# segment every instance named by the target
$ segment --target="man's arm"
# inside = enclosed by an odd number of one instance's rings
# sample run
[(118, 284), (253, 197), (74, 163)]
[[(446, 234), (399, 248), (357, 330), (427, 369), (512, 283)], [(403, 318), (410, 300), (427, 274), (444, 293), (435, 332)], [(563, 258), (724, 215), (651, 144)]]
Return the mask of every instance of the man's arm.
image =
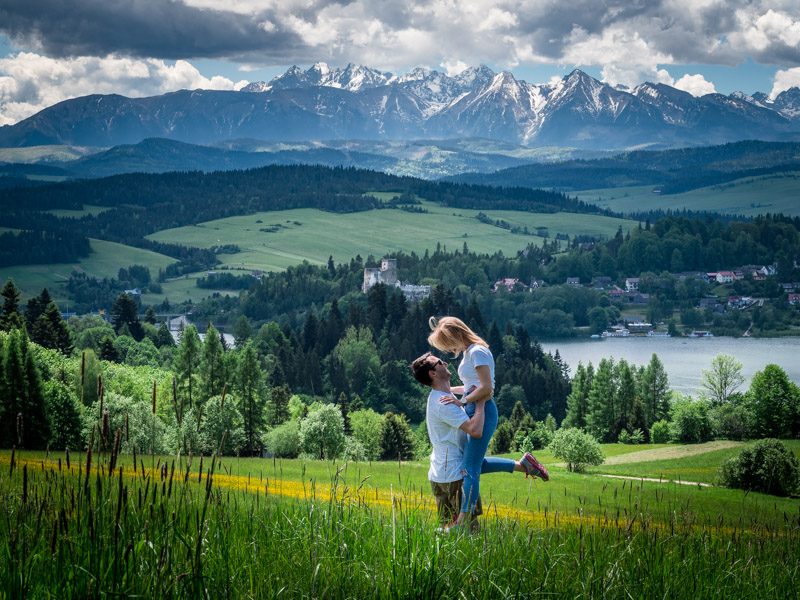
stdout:
[(470, 419), (461, 424), (459, 428), (472, 437), (477, 439), (482, 437), (482, 433), (484, 424), (484, 419), (485, 415), (484, 408), (485, 402), (481, 401), (475, 403), (475, 413)]

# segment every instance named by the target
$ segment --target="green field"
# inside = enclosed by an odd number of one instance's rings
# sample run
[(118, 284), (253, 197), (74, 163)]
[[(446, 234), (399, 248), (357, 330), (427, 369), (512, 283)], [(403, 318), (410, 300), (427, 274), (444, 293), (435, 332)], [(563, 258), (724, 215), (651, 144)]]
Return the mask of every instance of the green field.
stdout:
[(79, 218), (88, 215), (96, 215), (108, 210), (111, 210), (111, 207), (107, 207), (88, 205), (84, 205), (82, 210), (58, 209), (47, 211), (49, 213), (58, 217)]
[(159, 268), (163, 268), (176, 261), (171, 258), (151, 251), (135, 248), (112, 242), (90, 239), (93, 252), (89, 256), (75, 264), (22, 265), (10, 267), (0, 268), (0, 281), (12, 277), (22, 293), (22, 300), (26, 301), (29, 297), (39, 294), (43, 288), (47, 288), (55, 301), (67, 301), (65, 285), (71, 274), (75, 270), (84, 272), (92, 276), (105, 278), (110, 277), (117, 278), (119, 269), (135, 264), (149, 266), (153, 280), (157, 277)]
[(754, 177), (749, 177), (676, 195), (660, 195), (652, 192), (659, 186), (643, 186), (579, 191), (571, 193), (584, 201), (596, 204), (615, 212), (626, 213), (659, 209), (706, 211), (754, 216), (769, 213), (780, 213), (793, 216), (800, 215), (800, 172), (792, 172)]
[[(94, 452), (89, 472), (84, 454), (53, 454), (0, 452), (0, 509), (10, 517), (0, 521), (0, 598), (44, 597), (249, 598), (532, 598), (537, 597), (663, 598), (795, 597), (800, 544), (800, 501), (739, 491), (636, 480), (610, 480), (599, 475), (567, 473), (554, 465), (549, 483), (508, 474), (486, 475), (482, 480), (484, 513), (480, 535), (438, 535), (425, 461), (373, 463), (224, 458), (220, 460), (139, 456), (134, 470), (132, 456)], [(644, 447), (605, 446), (618, 459), (639, 454)], [(545, 464), (552, 459), (545, 453), (536, 453)]]
[[(483, 253), (503, 252), (511, 256), (531, 243), (540, 244), (544, 239), (534, 235), (513, 234), (507, 230), (479, 222), (474, 218), (480, 211), (448, 208), (424, 201), (422, 205), (429, 213), (412, 213), (399, 210), (377, 210), (346, 214), (330, 213), (313, 209), (301, 209), (260, 213), (234, 217), (158, 232), (147, 237), (153, 240), (206, 248), (224, 244), (238, 244), (243, 251), (236, 254), (220, 254), (221, 268), (271, 271), (282, 270), (305, 260), (313, 264), (325, 264), (331, 255), (338, 262), (345, 262), (358, 255), (380, 257), (391, 251), (417, 252), (434, 251), (438, 243), (450, 250), (461, 249), (465, 242), (472, 251)], [(175, 261), (159, 254), (110, 242), (92, 240), (93, 254), (76, 264), (24, 265), (0, 269), (0, 279), (13, 278), (22, 291), (24, 300), (47, 287), (56, 300), (66, 300), (62, 286), (75, 268), (100, 277), (116, 277), (119, 269), (134, 264), (148, 265), (154, 278), (160, 269)], [(513, 226), (526, 227), (535, 233), (537, 227), (547, 227), (552, 240), (558, 232), (570, 235), (613, 236), (621, 225), (626, 232), (636, 225), (633, 221), (599, 216), (563, 213), (546, 214), (511, 211), (484, 211), (490, 218), (504, 220)], [(206, 275), (203, 271), (164, 283), (162, 294), (144, 294), (143, 301), (148, 304), (161, 302), (167, 297), (172, 303), (190, 299), (196, 302), (211, 293), (196, 287), (195, 280)], [(57, 215), (75, 217), (102, 212), (105, 208), (87, 205), (80, 211), (61, 210), (52, 212)], [(386, 200), (396, 194), (374, 194)], [(275, 232), (259, 231), (278, 225)]]
[[(279, 270), (306, 260), (314, 264), (324, 264), (331, 254), (335, 261), (347, 261), (358, 254), (365, 258), (370, 254), (378, 258), (388, 252), (397, 251), (424, 253), (425, 249), (433, 251), (439, 243), (450, 250), (460, 249), (466, 241), (470, 250), (482, 253), (493, 253), (499, 250), (511, 256), (530, 243), (541, 244), (542, 238), (536, 236), (513, 234), (506, 230), (479, 222), (474, 217), (481, 211), (450, 208), (426, 202), (421, 206), (428, 210), (428, 215), (395, 210), (376, 210), (346, 214), (329, 213), (313, 209), (300, 209), (260, 213), (217, 220), (196, 225), (161, 231), (147, 237), (157, 241), (180, 243), (191, 246), (206, 247), (222, 244), (238, 244), (242, 253), (219, 256), (228, 268)], [(536, 232), (536, 227), (547, 227), (552, 239), (558, 233), (573, 235), (603, 235), (612, 237), (621, 225), (626, 232), (636, 224), (632, 221), (598, 216), (560, 213), (546, 214), (511, 211), (484, 211), (491, 219), (500, 219)], [(279, 226), (277, 231), (268, 233), (259, 230)]]

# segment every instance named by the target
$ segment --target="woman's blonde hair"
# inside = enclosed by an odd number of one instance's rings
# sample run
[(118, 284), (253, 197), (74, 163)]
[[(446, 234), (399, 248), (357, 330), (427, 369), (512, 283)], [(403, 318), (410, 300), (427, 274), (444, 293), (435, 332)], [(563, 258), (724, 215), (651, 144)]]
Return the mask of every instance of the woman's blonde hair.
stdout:
[(437, 320), (434, 316), (429, 319), (429, 325), (432, 331), (428, 338), (429, 344), (442, 351), (452, 352), (457, 356), (466, 348), (473, 344), (478, 344), (488, 348), (488, 344), (479, 336), (472, 331), (464, 322), (455, 317), (447, 316)]

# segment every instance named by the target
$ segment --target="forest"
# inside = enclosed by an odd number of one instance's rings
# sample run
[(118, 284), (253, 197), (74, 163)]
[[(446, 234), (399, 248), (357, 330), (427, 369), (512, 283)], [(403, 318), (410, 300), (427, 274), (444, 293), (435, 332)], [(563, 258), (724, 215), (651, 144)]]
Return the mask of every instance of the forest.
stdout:
[[(407, 208), (422, 198), (452, 207), (553, 212), (563, 211), (596, 214), (611, 214), (590, 204), (557, 193), (520, 188), (508, 189), (435, 182), (391, 176), (372, 171), (314, 166), (270, 166), (246, 171), (118, 175), (100, 179), (0, 190), (0, 226), (20, 229), (57, 232), (80, 232), (71, 234), (111, 241), (159, 252), (182, 261), (169, 275), (174, 276), (211, 267), (217, 262), (213, 252), (146, 240), (145, 236), (160, 230), (261, 211), (307, 208), (343, 213), (385, 208)], [(59, 209), (82, 210), (85, 204), (112, 208), (97, 214), (78, 218), (57, 216), (44, 211)], [(371, 192), (397, 192), (397, 200), (380, 201)]]

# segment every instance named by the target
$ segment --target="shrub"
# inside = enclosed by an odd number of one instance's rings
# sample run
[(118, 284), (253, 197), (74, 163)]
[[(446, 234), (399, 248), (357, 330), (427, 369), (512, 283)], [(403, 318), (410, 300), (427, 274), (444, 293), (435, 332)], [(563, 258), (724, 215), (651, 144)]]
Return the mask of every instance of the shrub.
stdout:
[(630, 444), (638, 445), (644, 443), (645, 437), (644, 433), (641, 429), (637, 428), (632, 432), (630, 434)]
[(346, 436), (345, 440), (344, 459), (354, 461), (363, 461), (367, 460), (367, 455), (364, 446), (355, 438), (350, 436)]
[(618, 437), (618, 443), (623, 444), (630, 444), (630, 433), (625, 429), (623, 429), (620, 433)]
[(288, 421), (276, 427), (262, 436), (262, 444), (267, 452), (278, 458), (297, 458), (300, 450), (300, 444), (299, 427), (297, 421)]
[(727, 487), (764, 492), (769, 494), (785, 496), (795, 492), (800, 486), (800, 460), (779, 441), (774, 439), (757, 440), (753, 445), (746, 447), (737, 455), (724, 462), (718, 471), (718, 479), (721, 484)]
[(381, 454), (380, 457), (383, 460), (408, 460), (414, 458), (414, 450), (415, 440), (414, 435), (403, 415), (397, 415), (390, 412), (385, 414), (383, 422), (381, 426), (380, 439)]
[(365, 449), (367, 460), (378, 460), (380, 453), (380, 434), (384, 416), (370, 409), (364, 409), (349, 413), (350, 426), (352, 431), (352, 437), (359, 441)]
[(515, 434), (514, 442), (517, 448), (523, 452), (531, 452), (535, 450), (539, 450), (546, 447), (551, 443), (554, 434), (546, 427), (544, 421), (538, 421), (533, 429), (526, 430), (521, 429)]
[(340, 410), (336, 405), (329, 404), (321, 406), (309, 414), (300, 424), (299, 434), (301, 447), (304, 452), (318, 459), (332, 459), (340, 456), (344, 450), (345, 444), (344, 421)]
[(566, 461), (568, 471), (575, 472), (581, 472), (586, 466), (603, 464), (605, 458), (599, 443), (590, 435), (576, 428), (557, 430), (548, 448), (554, 457)]
[(738, 440), (750, 438), (751, 424), (754, 418), (746, 405), (729, 403), (718, 406), (712, 407), (709, 411), (709, 416), (711, 423), (713, 436), (717, 439), (723, 439)]
[(490, 441), (488, 453), (492, 455), (503, 454), (507, 453), (511, 451), (511, 445), (514, 440), (514, 428), (513, 424), (507, 421), (507, 422), (500, 424), (496, 429)]
[(670, 438), (670, 430), (668, 421), (662, 419), (654, 423), (653, 424), (650, 431), (650, 439), (652, 444), (660, 444), (667, 443)]
[(711, 423), (708, 413), (708, 402), (701, 400), (694, 401), (689, 398), (681, 398), (674, 405), (672, 411), (672, 421), (670, 425), (670, 436), (673, 441), (684, 443), (701, 443), (711, 439), (712, 433)]

